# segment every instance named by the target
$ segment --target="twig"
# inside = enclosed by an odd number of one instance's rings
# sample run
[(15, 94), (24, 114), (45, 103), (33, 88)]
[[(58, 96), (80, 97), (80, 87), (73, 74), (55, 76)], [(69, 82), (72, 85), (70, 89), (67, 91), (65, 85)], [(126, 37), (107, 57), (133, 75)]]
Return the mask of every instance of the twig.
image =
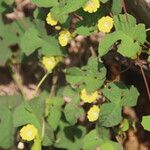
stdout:
[[(142, 66), (140, 62), (138, 64), (140, 68), (144, 81), (147, 92), (149, 100), (150, 100), (150, 92), (147, 80), (144, 72)], [(139, 58), (138, 59), (139, 61)]]

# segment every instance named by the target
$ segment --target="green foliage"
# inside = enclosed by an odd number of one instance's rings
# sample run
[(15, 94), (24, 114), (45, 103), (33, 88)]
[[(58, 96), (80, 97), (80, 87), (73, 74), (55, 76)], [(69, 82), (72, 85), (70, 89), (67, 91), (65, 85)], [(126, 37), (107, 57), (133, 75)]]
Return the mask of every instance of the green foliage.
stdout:
[(65, 106), (64, 113), (67, 121), (72, 125), (74, 125), (77, 121), (77, 119), (81, 116), (83, 116), (84, 112), (84, 110), (80, 107), (72, 102), (70, 103)]
[[(125, 132), (130, 128), (128, 120), (123, 118), (122, 109), (126, 106), (131, 107), (136, 106), (139, 92), (133, 85), (127, 86), (121, 82), (108, 82), (106, 78), (109, 68), (107, 70), (103, 61), (103, 56), (113, 49), (124, 57), (128, 58), (134, 63), (141, 53), (146, 41), (146, 31), (144, 23), (137, 24), (136, 18), (129, 14), (122, 14), (122, 5), (121, 0), (100, 0), (100, 6), (95, 13), (84, 12), (83, 7), (88, 0), (31, 0), (36, 6), (32, 16), (21, 19), (11, 21), (7, 19), (6, 14), (12, 12), (16, 6), (14, 0), (1, 0), (0, 5), (0, 57), (0, 66), (4, 67), (6, 65), (8, 68), (15, 67), (15, 63), (20, 66), (24, 65), (26, 59), (30, 61), (38, 60), (38, 64), (42, 62), (41, 57), (54, 56), (55, 61), (60, 60), (59, 64), (47, 78), (53, 82), (49, 82), (47, 89), (51, 89), (50, 94), (41, 89), (41, 94), (34, 93), (32, 100), (25, 100), (22, 95), (12, 96), (0, 96), (0, 149), (10, 149), (15, 145), (18, 140), (23, 141), (19, 131), (24, 125), (31, 124), (37, 128), (38, 132), (35, 139), (26, 143), (30, 144), (31, 150), (41, 150), (43, 146), (54, 149), (85, 150), (92, 150), (96, 149), (107, 150), (123, 150), (122, 145), (111, 140), (111, 128), (117, 128), (117, 131)], [(107, 15), (112, 13), (113, 25), (112, 32), (108, 33), (101, 37), (99, 44), (88, 42), (87, 46), (92, 46), (94, 45), (94, 51), (90, 51), (88, 47), (85, 51), (86, 55), (79, 50), (77, 55), (73, 53), (70, 54), (70, 40), (67, 46), (62, 47), (59, 42), (59, 33), (63, 30), (68, 30), (71, 34), (72, 41), (78, 35), (82, 35), (88, 38), (94, 33), (98, 33), (98, 20)], [(88, 111), (93, 105), (97, 105), (100, 109), (99, 117), (96, 121), (90, 122), (87, 117)], [(81, 97), (83, 88), (88, 92), (83, 96), (91, 98), (93, 93), (97, 90), (98, 96), (93, 103), (85, 103)], [(70, 65), (66, 65), (66, 58), (76, 57), (81, 56), (85, 58), (75, 66), (72, 60)], [(145, 130), (150, 131), (149, 124), (150, 120), (150, 116), (143, 116), (142, 124)], [(49, 11), (52, 15), (52, 18), (58, 22), (56, 26), (50, 25), (46, 22), (46, 18)], [(54, 62), (47, 61), (48, 65)], [(115, 138), (117, 133), (113, 133)], [(67, 39), (66, 35), (63, 40)], [(58, 29), (60, 25), (60, 30)], [(82, 60), (77, 58), (77, 60)]]
[(55, 130), (56, 130), (59, 124), (60, 118), (61, 118), (62, 108), (61, 108), (64, 102), (62, 98), (56, 97), (54, 98), (48, 99), (46, 103), (48, 110), (47, 109), (48, 113), (48, 117), (47, 120), (50, 126)]
[(14, 139), (14, 130), (12, 122), (12, 114), (10, 110), (4, 106), (0, 106), (0, 134), (1, 132), (0, 141), (0, 147), (5, 148), (3, 149), (8, 149), (8, 148), (13, 146), (14, 144), (13, 145)]
[(150, 131), (150, 125), (149, 127), (150, 121), (150, 116), (143, 116), (142, 119), (142, 123), (141, 123), (145, 130)]
[(102, 140), (98, 134), (97, 130), (95, 129), (91, 131), (87, 134), (85, 136), (83, 139), (83, 149), (86, 150), (96, 149), (102, 142)]
[(80, 88), (85, 88), (90, 91), (93, 91), (102, 86), (105, 80), (106, 74), (106, 70), (103, 64), (99, 63), (96, 58), (90, 58), (87, 65), (82, 67), (81, 69), (76, 67), (74, 67), (67, 69), (66, 74), (66, 79), (70, 84), (75, 85), (73, 84), (78, 84), (78, 85), (82, 87)]
[(100, 147), (102, 150), (123, 150), (123, 147), (118, 143), (110, 141), (106, 141), (102, 143)]
[(114, 15), (119, 14), (121, 13), (122, 9), (122, 1), (118, 0), (113, 0), (112, 2), (112, 6), (111, 10)]
[(31, 1), (39, 7), (48, 7), (57, 6), (59, 4), (57, 0), (53, 0), (49, 1), (50, 0), (43, 0), (45, 1), (41, 0), (33, 0)]
[[(116, 125), (120, 123), (122, 119), (122, 107), (125, 106), (131, 106), (131, 107), (136, 105), (139, 94), (137, 90), (134, 86), (132, 86), (128, 89), (125, 85), (116, 83), (111, 83), (106, 86), (106, 87), (102, 89), (102, 91), (105, 96), (110, 102), (106, 103), (101, 106), (101, 109), (99, 121), (100, 125), (106, 127), (111, 127)], [(129, 96), (130, 95), (132, 96)]]
[(121, 110), (122, 111), (120, 103), (105, 103), (107, 104), (103, 104), (101, 107), (101, 111), (100, 115), (99, 120), (100, 125), (106, 127), (111, 127), (116, 125), (120, 123), (122, 119), (122, 115), (121, 112), (122, 114)]
[[(120, 47), (119, 45), (118, 52), (121, 54), (126, 57), (132, 58), (133, 59), (137, 57), (137, 54), (141, 53), (140, 45), (144, 43), (146, 40), (146, 34), (145, 25), (143, 24), (136, 24), (136, 21), (134, 17), (128, 14), (128, 16), (127, 14), (128, 19), (127, 21), (126, 15), (122, 15), (114, 16), (114, 22), (116, 31), (112, 33), (107, 35), (104, 37), (99, 45), (99, 55), (102, 56), (106, 54), (110, 49), (113, 45), (114, 43), (121, 40)], [(140, 37), (139, 35), (140, 33)]]

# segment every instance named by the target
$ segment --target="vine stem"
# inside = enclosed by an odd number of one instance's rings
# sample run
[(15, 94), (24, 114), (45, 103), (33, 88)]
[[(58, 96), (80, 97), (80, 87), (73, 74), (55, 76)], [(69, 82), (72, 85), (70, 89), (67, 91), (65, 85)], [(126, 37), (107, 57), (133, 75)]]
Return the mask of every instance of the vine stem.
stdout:
[(47, 72), (40, 81), (36, 87), (35, 92), (35, 96), (36, 94), (39, 89), (41, 85), (44, 81), (48, 75), (50, 73), (48, 72)]
[(140, 63), (139, 66), (140, 68), (144, 81), (147, 92), (149, 100), (150, 100), (150, 92), (149, 88), (145, 74), (141, 65)]

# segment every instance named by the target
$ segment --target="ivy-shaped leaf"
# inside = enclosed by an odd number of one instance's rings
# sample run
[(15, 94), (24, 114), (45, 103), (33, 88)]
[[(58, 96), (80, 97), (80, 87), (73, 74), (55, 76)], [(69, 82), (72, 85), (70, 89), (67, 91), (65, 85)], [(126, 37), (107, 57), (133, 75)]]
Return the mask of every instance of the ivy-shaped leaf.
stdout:
[(0, 141), (0, 147), (6, 149), (8, 149), (12, 147), (13, 146), (14, 138), (14, 131), (12, 117), (12, 113), (8, 108), (4, 106), (0, 106), (0, 134), (1, 132)]
[(108, 127), (112, 127), (120, 123), (122, 119), (122, 107), (120, 103), (104, 103), (101, 107), (100, 115), (99, 118), (99, 122), (101, 126)]
[(102, 86), (105, 80), (106, 74), (106, 68), (100, 63), (98, 63), (97, 58), (90, 58), (87, 65), (82, 67), (81, 69), (80, 69), (76, 67), (72, 67), (68, 69), (67, 69), (66, 73), (66, 77), (67, 81), (71, 84), (78, 84), (82, 87), (80, 88), (85, 88), (89, 91), (93, 91)]

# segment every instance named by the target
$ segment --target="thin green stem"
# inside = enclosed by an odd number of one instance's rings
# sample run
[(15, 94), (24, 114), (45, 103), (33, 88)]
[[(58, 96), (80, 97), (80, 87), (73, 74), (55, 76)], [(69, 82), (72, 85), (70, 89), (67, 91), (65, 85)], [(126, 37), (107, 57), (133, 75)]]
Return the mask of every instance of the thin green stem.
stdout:
[(58, 76), (55, 74), (54, 76), (53, 74), (52, 83), (51, 89), (50, 92), (50, 97), (51, 97), (55, 95), (55, 92), (56, 84), (58, 80)]
[(147, 31), (146, 32), (150, 31), (150, 28), (149, 28), (145, 30)]
[(40, 81), (37, 86), (35, 90), (35, 95), (37, 93), (41, 85), (44, 81), (48, 75), (50, 73), (47, 72)]

